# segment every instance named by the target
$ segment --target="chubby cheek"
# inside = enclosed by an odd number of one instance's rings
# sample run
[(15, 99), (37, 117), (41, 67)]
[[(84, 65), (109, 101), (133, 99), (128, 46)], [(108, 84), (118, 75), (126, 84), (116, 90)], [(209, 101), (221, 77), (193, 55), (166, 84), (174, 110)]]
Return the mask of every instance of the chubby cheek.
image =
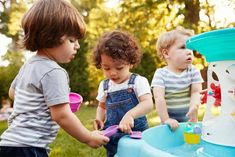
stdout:
[(60, 57), (60, 60), (64, 62), (64, 63), (68, 63), (74, 59), (76, 57), (71, 55), (73, 54), (70, 54), (66, 53), (68, 54), (65, 53), (64, 55)]
[(103, 73), (106, 78), (109, 78), (109, 72), (108, 72), (104, 70), (103, 69)]
[[(69, 52), (65, 53), (64, 58), (71, 59), (73, 59), (73, 56), (70, 50)], [(75, 56), (74, 55), (74, 57), (75, 57)]]

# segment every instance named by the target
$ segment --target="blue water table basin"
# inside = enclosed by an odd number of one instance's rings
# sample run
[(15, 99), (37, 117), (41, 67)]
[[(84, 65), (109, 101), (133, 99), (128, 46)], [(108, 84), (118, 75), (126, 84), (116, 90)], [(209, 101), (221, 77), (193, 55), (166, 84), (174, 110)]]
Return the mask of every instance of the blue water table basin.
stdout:
[(118, 144), (118, 149), (117, 153), (114, 157), (172, 157), (235, 157), (235, 151), (234, 147), (230, 147), (213, 144), (206, 142), (202, 140), (197, 144), (189, 144), (185, 143), (184, 138), (184, 133), (187, 123), (181, 123), (179, 128), (174, 132), (171, 131), (167, 125), (162, 125), (153, 127), (144, 131), (142, 135), (142, 139), (133, 139), (128, 136), (121, 138)]
[(197, 35), (194, 36), (188, 40), (187, 39), (186, 46), (187, 48), (192, 50), (196, 50), (205, 57), (207, 62), (221, 61), (230, 60), (235, 60), (235, 28), (227, 28), (225, 29), (215, 30)]
[[(185, 129), (188, 123), (181, 123), (179, 128), (174, 132), (171, 131), (167, 125), (162, 125), (153, 127), (143, 132), (142, 139), (132, 139), (128, 136), (121, 138), (118, 144), (118, 149), (115, 157), (235, 157), (235, 28), (228, 28), (226, 29), (216, 30), (200, 34), (192, 37), (186, 43), (186, 47), (193, 50), (196, 50), (204, 56), (209, 63), (208, 72), (208, 93), (214, 90), (210, 84), (218, 85), (221, 90), (221, 101), (219, 106), (214, 106), (216, 99), (208, 94), (206, 105), (205, 115), (201, 124), (201, 136), (188, 134), (185, 137)], [(215, 108), (221, 111), (218, 115), (212, 112)], [(218, 77), (214, 77), (215, 74)]]

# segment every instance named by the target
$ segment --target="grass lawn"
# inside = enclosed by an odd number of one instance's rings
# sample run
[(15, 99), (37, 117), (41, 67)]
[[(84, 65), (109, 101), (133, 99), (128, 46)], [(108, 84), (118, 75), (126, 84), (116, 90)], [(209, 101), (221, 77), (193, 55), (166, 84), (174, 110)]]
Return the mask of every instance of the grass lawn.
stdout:
[[(93, 149), (81, 143), (74, 139), (66, 133), (61, 128), (60, 130), (55, 141), (51, 144), (52, 151), (51, 151), (49, 156), (52, 157), (104, 157), (106, 156), (105, 149), (103, 148)], [(95, 119), (95, 113), (96, 109), (97, 108), (93, 107), (82, 106), (80, 110), (76, 113), (79, 118), (82, 122), (88, 129), (92, 130), (92, 124), (94, 117)], [(160, 124), (160, 120), (156, 113), (156, 111), (152, 111), (151, 113), (147, 115), (150, 127)], [(7, 123), (6, 121), (4, 122), (0, 122), (0, 135), (7, 127)], [(201, 120), (204, 112), (204, 107), (199, 108), (199, 120)]]

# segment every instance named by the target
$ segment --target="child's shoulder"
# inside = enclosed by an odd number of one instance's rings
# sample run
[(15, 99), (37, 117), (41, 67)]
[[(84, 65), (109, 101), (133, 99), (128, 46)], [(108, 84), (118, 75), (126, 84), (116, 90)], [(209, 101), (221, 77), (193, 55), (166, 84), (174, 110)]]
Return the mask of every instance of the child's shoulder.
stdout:
[(169, 73), (169, 69), (168, 71), (167, 67), (161, 67), (163, 68), (158, 68), (155, 70), (155, 74), (157, 74), (160, 75), (158, 74), (163, 75)]
[(32, 64), (36, 69), (36, 67), (40, 67), (39, 69), (42, 71), (46, 72), (51, 71), (54, 69), (59, 69), (65, 71), (65, 69), (63, 68), (58, 64), (56, 62), (44, 57), (41, 57), (36, 55), (32, 57), (28, 62), (31, 66)]
[(135, 74), (137, 79), (148, 79), (146, 77), (139, 74)]
[(188, 66), (188, 71), (194, 73), (192, 72), (199, 71), (199, 69), (197, 69), (197, 67), (193, 65), (192, 64), (189, 68)]
[(143, 83), (148, 82), (148, 79), (144, 76), (138, 74), (136, 75), (135, 84), (138, 84), (141, 83), (139, 84)]
[(58, 65), (55, 61), (48, 59), (48, 58), (35, 55), (35, 56), (32, 57), (29, 61), (30, 64), (35, 64), (47, 67), (51, 68), (49, 67), (54, 67), (59, 68), (60, 67), (59, 64)]

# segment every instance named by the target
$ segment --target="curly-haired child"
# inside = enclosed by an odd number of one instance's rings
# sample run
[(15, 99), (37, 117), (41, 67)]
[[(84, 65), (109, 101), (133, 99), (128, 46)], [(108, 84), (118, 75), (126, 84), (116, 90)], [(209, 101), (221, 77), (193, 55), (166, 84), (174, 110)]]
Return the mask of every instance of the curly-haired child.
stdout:
[(145, 115), (150, 112), (153, 106), (151, 91), (148, 81), (145, 77), (130, 72), (130, 70), (140, 62), (141, 58), (141, 54), (140, 49), (133, 37), (128, 33), (121, 31), (116, 30), (104, 34), (98, 42), (94, 50), (93, 57), (94, 62), (96, 67), (102, 69), (106, 79), (101, 82), (99, 86), (97, 99), (99, 103), (96, 114), (96, 119), (94, 123), (94, 129), (105, 129), (113, 125), (119, 125), (119, 132), (115, 134), (110, 137), (110, 141), (105, 147), (107, 151), (107, 157), (113, 157), (117, 151), (117, 144), (120, 138), (125, 135), (129, 134), (133, 131), (143, 131), (148, 128), (147, 120)]

